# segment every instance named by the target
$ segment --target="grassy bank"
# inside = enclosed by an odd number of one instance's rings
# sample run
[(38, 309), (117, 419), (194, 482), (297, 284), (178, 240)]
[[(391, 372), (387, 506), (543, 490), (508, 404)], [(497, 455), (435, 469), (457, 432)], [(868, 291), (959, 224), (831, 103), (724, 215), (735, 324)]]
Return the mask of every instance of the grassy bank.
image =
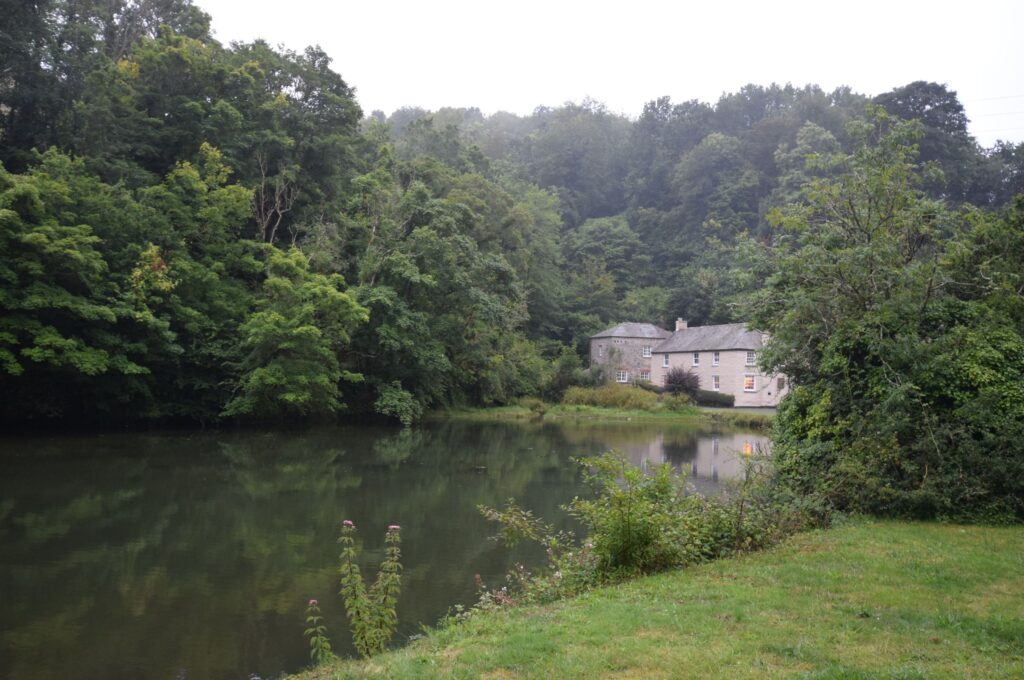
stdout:
[(828, 531), (799, 535), (775, 550), (642, 579), (548, 606), (506, 610), (484, 614), (462, 624), (433, 633), (407, 647), (363, 662), (345, 662), (305, 674), (302, 678), (566, 678), (570, 677), (669, 678), (685, 677), (728, 678), (795, 677), (818, 678), (1024, 678), (1024, 528), (989, 528), (890, 522), (864, 522)]
[(689, 407), (677, 411), (659, 410), (649, 411), (633, 409), (623, 409), (581, 405), (546, 405), (542, 412), (518, 405), (483, 408), (459, 408), (436, 412), (430, 415), (431, 418), (477, 420), (610, 420), (679, 423), (704, 423), (737, 427), (766, 428), (772, 423), (773, 413), (717, 408)]

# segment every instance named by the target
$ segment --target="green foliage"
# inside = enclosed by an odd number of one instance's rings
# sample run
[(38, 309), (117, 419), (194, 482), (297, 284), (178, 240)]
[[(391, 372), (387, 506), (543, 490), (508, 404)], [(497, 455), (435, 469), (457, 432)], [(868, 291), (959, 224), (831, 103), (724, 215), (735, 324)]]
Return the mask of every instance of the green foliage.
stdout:
[(574, 498), (564, 509), (584, 526), (587, 534), (581, 543), (572, 534), (560, 532), (510, 500), (502, 510), (480, 506), (481, 514), (501, 525), (498, 538), (511, 545), (523, 540), (540, 543), (547, 551), (550, 566), (543, 572), (531, 575), (518, 565), (508, 576), (514, 590), (484, 591), (481, 601), (485, 608), (527, 602), (542, 602), (580, 593), (595, 586), (635, 575), (695, 564), (737, 552), (755, 550), (770, 545), (788, 533), (808, 525), (806, 517), (779, 492), (759, 459), (751, 460), (745, 481), (724, 496), (710, 497), (686, 493), (684, 480), (664, 464), (649, 474), (630, 464), (621, 454), (609, 452), (598, 457), (578, 460), (593, 494), (588, 498)]
[(700, 378), (698, 374), (691, 370), (680, 367), (675, 367), (666, 372), (664, 385), (666, 391), (674, 395), (684, 394), (694, 398), (700, 389)]
[(351, 330), (358, 324), (367, 321), (367, 311), (342, 290), (345, 281), (338, 275), (326, 276), (309, 271), (308, 260), (298, 249), (284, 253), (270, 247), (267, 251), (267, 276), (262, 286), (262, 296), (257, 300), (258, 310), (241, 327), (243, 356), (237, 393), (225, 408), (224, 415), (263, 418), (277, 418), (336, 412), (341, 406), (338, 383), (343, 379), (354, 381), (361, 377), (342, 370), (338, 354), (348, 341)]
[(1018, 315), (1020, 293), (1011, 291), (1018, 250), (993, 252), (986, 243), (993, 237), (1008, 245), (1021, 239), (1019, 214), (1010, 213), (1000, 221), (971, 211), (952, 212), (923, 195), (912, 162), (918, 128), (875, 109), (872, 125), (860, 125), (850, 131), (862, 144), (844, 163), (845, 174), (835, 180), (811, 183), (808, 207), (791, 209), (775, 218), (788, 235), (776, 251), (775, 270), (753, 320), (772, 334), (763, 360), (770, 370), (787, 374), (796, 387), (778, 411), (774, 451), (782, 478), (792, 489), (838, 509), (927, 517), (998, 520), (1024, 519), (1019, 435), (1024, 429), (1020, 386), (1024, 377), (1024, 330)]
[(562, 404), (573, 405), (585, 405), (628, 410), (637, 410), (650, 411), (656, 409), (658, 402), (657, 395), (633, 386), (613, 384), (608, 384), (596, 388), (578, 387), (570, 387), (566, 390), (562, 400)]
[(735, 394), (704, 390), (697, 390), (693, 397), (694, 401), (698, 404), (703, 406), (720, 407), (733, 407), (735, 403)]
[[(88, 2), (48, 0), (37, 7), (9, 2), (0, 54), (0, 162), (4, 163), (0, 267), (0, 385), (10, 397), (0, 410), (4, 421), (51, 418), (80, 421), (305, 417), (337, 413), (344, 404), (409, 423), (433, 406), (507, 404), (527, 395), (557, 400), (566, 388), (587, 381), (565, 358), (547, 364), (564, 344), (583, 354), (588, 336), (617, 318), (662, 322), (680, 315), (696, 325), (747, 320), (746, 305), (768, 276), (769, 252), (788, 228), (775, 210), (789, 203), (822, 202), (821, 188), (846, 168), (860, 138), (843, 124), (863, 120), (866, 98), (843, 88), (747, 85), (713, 103), (652, 100), (634, 122), (589, 99), (520, 116), (466, 109), (378, 111), (361, 129), (354, 92), (318, 47), (293, 52), (258, 41), (222, 45), (210, 35), (211, 19), (189, 0)], [(1003, 206), (1024, 186), (1020, 149), (1004, 143), (985, 153), (970, 138), (957, 94), (936, 83), (916, 82), (876, 97), (893, 116), (922, 120), (921, 159), (933, 163), (920, 185), (930, 197)], [(958, 266), (1001, 261), (984, 256), (1008, 235), (990, 231), (991, 243), (954, 238), (936, 223), (936, 234), (957, 245)], [(271, 257), (257, 243), (306, 255), (303, 273), (283, 276), (266, 272)], [(319, 320), (320, 311), (338, 306), (337, 294), (351, 296), (370, 315), (367, 321)], [(956, 295), (980, 303), (966, 288), (987, 281), (971, 272)], [(982, 231), (995, 222), (979, 215), (963, 218)], [(366, 379), (340, 394), (337, 383), (359, 375)], [(997, 304), (1015, 308), (1014, 296), (1004, 291)], [(959, 272), (935, 290), (952, 291)], [(325, 290), (324, 305), (310, 300)]]
[(310, 646), (310, 658), (314, 665), (323, 665), (334, 661), (336, 657), (331, 648), (326, 626), (323, 621), (317, 599), (311, 599), (307, 606), (306, 628), (303, 633), (309, 638)]
[(394, 632), (397, 623), (396, 606), (401, 587), (400, 530), (399, 525), (389, 525), (385, 537), (385, 557), (380, 567), (377, 579), (370, 588), (366, 587), (357, 562), (359, 551), (355, 538), (357, 530), (352, 521), (344, 520), (339, 541), (342, 546), (340, 573), (341, 590), (356, 649), (362, 656), (367, 657), (384, 651)]
[(404, 426), (408, 427), (422, 416), (422, 406), (411, 393), (403, 389), (397, 380), (391, 383), (380, 387), (378, 400), (374, 403), (374, 408), (377, 413), (398, 419)]
[(568, 506), (569, 512), (588, 528), (599, 569), (611, 573), (620, 571), (640, 573), (659, 570), (678, 564), (680, 557), (677, 544), (669, 538), (674, 519), (672, 511), (683, 496), (683, 489), (667, 464), (658, 467), (654, 474), (649, 476), (620, 456), (608, 454), (584, 462), (587, 467), (585, 478), (594, 490), (594, 499), (574, 499)]

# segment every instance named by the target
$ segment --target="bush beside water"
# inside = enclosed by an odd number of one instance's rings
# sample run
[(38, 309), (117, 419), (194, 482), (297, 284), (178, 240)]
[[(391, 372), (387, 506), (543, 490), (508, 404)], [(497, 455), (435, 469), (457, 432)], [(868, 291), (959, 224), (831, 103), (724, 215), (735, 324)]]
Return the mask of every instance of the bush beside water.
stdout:
[(549, 560), (548, 568), (534, 575), (518, 564), (507, 576), (507, 585), (492, 590), (481, 584), (480, 608), (485, 609), (512, 604), (545, 602), (577, 594), (596, 586), (667, 569), (683, 567), (733, 554), (762, 548), (809, 524), (811, 515), (780, 499), (760, 459), (752, 459), (745, 482), (721, 496), (707, 497), (686, 491), (685, 477), (673, 472), (669, 464), (662, 465), (652, 474), (646, 474), (613, 451), (596, 458), (580, 460), (594, 497), (587, 499), (575, 498), (563, 508), (585, 526), (587, 536), (581, 543), (571, 534), (555, 531), (553, 527), (511, 501), (502, 509), (479, 507), (484, 516), (502, 525), (497, 537), (510, 545), (526, 539), (545, 546)]

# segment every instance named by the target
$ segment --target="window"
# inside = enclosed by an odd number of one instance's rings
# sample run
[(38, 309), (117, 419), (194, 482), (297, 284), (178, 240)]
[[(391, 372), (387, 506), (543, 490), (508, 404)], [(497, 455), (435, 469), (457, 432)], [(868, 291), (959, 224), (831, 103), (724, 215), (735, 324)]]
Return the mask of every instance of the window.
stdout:
[(692, 356), (692, 365), (695, 366), (699, 366), (700, 364), (700, 356), (699, 352), (694, 352)]
[(617, 371), (616, 376), (616, 380), (620, 383), (624, 383), (628, 382), (628, 372), (624, 371)]
[(745, 392), (752, 392), (756, 391), (755, 375), (751, 374), (744, 374), (743, 381), (743, 388)]
[(786, 383), (786, 379), (783, 377), (779, 377), (777, 380), (777, 391), (781, 392), (781, 391), (785, 389)]
[(717, 456), (719, 452), (719, 440), (717, 436), (713, 436), (711, 441), (712, 445), (712, 455)]
[(604, 354), (604, 346), (602, 345), (598, 345), (597, 350), (597, 354), (598, 358), (603, 358)]
[(743, 454), (746, 456), (750, 456), (754, 453), (754, 448), (753, 443), (749, 441), (745, 441), (743, 447)]
[(755, 361), (755, 352), (747, 350), (746, 355), (746, 366), (754, 366), (756, 362)]
[(720, 375), (712, 375), (712, 387), (713, 391), (720, 391)]
[(650, 346), (644, 346), (642, 349), (642, 357), (645, 358), (650, 358), (652, 355)]
[(714, 353), (713, 351), (712, 364), (714, 366), (718, 366), (720, 363), (720, 352), (716, 351)]
[(650, 381), (651, 379), (651, 372), (649, 371), (641, 371), (639, 375), (639, 379), (645, 381)]
[(666, 368), (669, 367), (669, 355), (664, 353), (663, 358), (663, 362), (662, 366)]

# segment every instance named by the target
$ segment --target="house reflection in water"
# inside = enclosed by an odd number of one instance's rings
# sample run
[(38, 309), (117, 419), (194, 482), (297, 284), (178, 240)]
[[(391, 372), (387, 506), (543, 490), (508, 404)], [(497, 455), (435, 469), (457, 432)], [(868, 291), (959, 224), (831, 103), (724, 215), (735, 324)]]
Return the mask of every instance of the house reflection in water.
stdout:
[(762, 455), (770, 451), (770, 440), (765, 436), (749, 433), (670, 432), (660, 432), (644, 442), (621, 445), (621, 449), (632, 463), (646, 472), (667, 461), (674, 469), (686, 473), (688, 479), (701, 493), (714, 493), (721, 489), (723, 481), (742, 479), (746, 460), (755, 454)]

